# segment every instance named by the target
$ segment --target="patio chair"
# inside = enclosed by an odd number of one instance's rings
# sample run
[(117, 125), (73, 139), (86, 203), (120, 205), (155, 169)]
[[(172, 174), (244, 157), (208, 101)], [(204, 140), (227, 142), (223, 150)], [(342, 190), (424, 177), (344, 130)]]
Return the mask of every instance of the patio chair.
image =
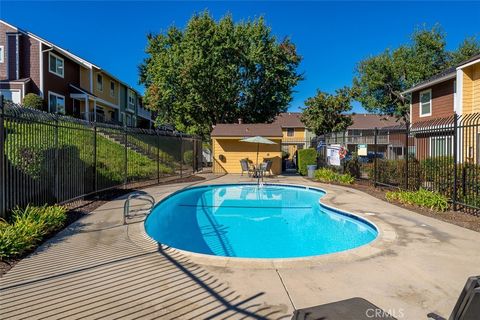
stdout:
[(241, 174), (243, 177), (244, 172), (247, 172), (247, 175), (250, 177), (253, 172), (254, 172), (252, 168), (249, 165), (248, 161), (246, 159), (242, 159), (241, 161), (240, 159), (241, 169), (242, 170)]
[(264, 173), (268, 173), (270, 177), (271, 176), (273, 175), (271, 168), (272, 168), (273, 161), (271, 160), (267, 160), (261, 164), (261, 168), (263, 172)]
[(374, 319), (375, 320), (397, 320), (386, 312), (376, 306), (365, 299), (357, 297), (313, 307), (296, 310), (293, 315), (292, 320), (370, 320)]
[[(480, 319), (480, 276), (473, 276), (468, 278), (464, 287), (456, 303), (448, 320), (476, 320)], [(430, 313), (427, 315), (429, 319), (440, 320), (446, 320), (446, 319), (434, 313)]]

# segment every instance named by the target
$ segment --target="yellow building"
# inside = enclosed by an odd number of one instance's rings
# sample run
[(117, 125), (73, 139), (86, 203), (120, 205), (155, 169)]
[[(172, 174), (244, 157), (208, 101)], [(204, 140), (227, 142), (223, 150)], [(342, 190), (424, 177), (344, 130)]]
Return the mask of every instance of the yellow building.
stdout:
[(260, 163), (266, 160), (273, 160), (272, 171), (275, 174), (280, 174), (282, 170), (281, 160), (282, 154), (281, 150), (282, 142), (282, 131), (280, 126), (276, 124), (217, 124), (211, 134), (212, 141), (213, 163), (213, 173), (242, 173), (240, 160), (247, 159), (250, 163), (255, 164), (257, 157), (257, 144), (239, 141), (248, 137), (261, 136), (277, 143), (272, 145), (260, 144), (259, 149), (258, 162)]
[(460, 147), (460, 151), (463, 155), (465, 162), (480, 164), (480, 133), (478, 130), (478, 116), (480, 113), (480, 54), (460, 64), (457, 68), (456, 81), (456, 89), (457, 95), (455, 98), (455, 111), (462, 116), (461, 123), (462, 128), (459, 133), (463, 136), (463, 143)]
[(80, 88), (76, 88), (80, 106), (80, 111), (83, 117), (92, 121), (104, 122), (119, 121), (120, 105), (120, 88), (121, 84), (118, 80), (103, 70), (94, 66), (90, 68), (81, 68), (80, 73)]
[(314, 134), (308, 130), (301, 120), (301, 113), (295, 112), (289, 112), (285, 113), (280, 113), (275, 119), (274, 123), (280, 126), (282, 130), (282, 151), (288, 153), (288, 158), (291, 162), (297, 150), (302, 149), (309, 148), (311, 139), (314, 137)]

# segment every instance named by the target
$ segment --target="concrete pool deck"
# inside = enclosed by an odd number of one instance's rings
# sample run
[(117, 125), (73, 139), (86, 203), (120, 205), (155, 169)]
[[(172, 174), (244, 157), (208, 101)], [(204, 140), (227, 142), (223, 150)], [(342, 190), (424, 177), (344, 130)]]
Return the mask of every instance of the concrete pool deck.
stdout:
[[(219, 265), (171, 250), (161, 250), (144, 235), (140, 216), (124, 227), (122, 219), (124, 197), (106, 204), (70, 226), (37, 250), (33, 255), (21, 261), (0, 280), (0, 319), (70, 318), (177, 319), (237, 319), (246, 318), (289, 319), (294, 309), (355, 297), (363, 297), (400, 319), (426, 319), (426, 314), (432, 311), (448, 318), (467, 276), (480, 274), (480, 233), (466, 229), (418, 214), (377, 199), (360, 191), (343, 187), (315, 183), (298, 176), (277, 176), (265, 182), (308, 185), (322, 188), (328, 193), (322, 200), (325, 204), (363, 216), (376, 224), (382, 233), (380, 239), (371, 246), (296, 263), (288, 263), (268, 266), (226, 259), (224, 265)], [(159, 200), (173, 192), (193, 183), (156, 186), (142, 190)], [(252, 182), (252, 179), (236, 175), (216, 176), (206, 174), (206, 180), (194, 184), (206, 184)], [(142, 209), (143, 204), (137, 203), (137, 208)]]

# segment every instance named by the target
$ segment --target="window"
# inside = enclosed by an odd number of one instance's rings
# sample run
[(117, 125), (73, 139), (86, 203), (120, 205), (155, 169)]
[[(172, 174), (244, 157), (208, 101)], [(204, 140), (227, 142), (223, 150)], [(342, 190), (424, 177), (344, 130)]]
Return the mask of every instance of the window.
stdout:
[(49, 55), (49, 71), (54, 74), (63, 78), (64, 76), (64, 59), (50, 52)]
[(432, 103), (431, 99), (432, 97), (432, 93), (431, 89), (428, 90), (420, 92), (420, 117), (429, 116), (431, 115), (431, 111)]
[(128, 103), (133, 106), (135, 104), (135, 100), (134, 95), (132, 91), (129, 91), (128, 94)]
[(287, 128), (287, 136), (289, 137), (293, 137), (294, 135), (294, 128)]
[(103, 76), (101, 74), (97, 74), (97, 88), (99, 91), (103, 91)]
[(430, 156), (432, 157), (447, 156), (452, 154), (453, 150), (453, 136), (439, 136), (437, 137), (431, 137), (430, 140)]
[(115, 96), (115, 84), (112, 80), (110, 83), (110, 96), (113, 97)]
[(49, 92), (49, 112), (53, 113), (64, 114), (65, 114), (65, 97), (61, 95), (59, 95), (55, 93)]
[(0, 63), (4, 63), (4, 46), (0, 46)]
[(21, 94), (20, 90), (8, 89), (4, 89), (0, 90), (0, 95), (3, 95), (5, 101), (10, 101), (17, 104), (20, 104), (21, 100)]
[(408, 149), (408, 155), (415, 157), (416, 155), (416, 147), (415, 145), (411, 146), (409, 144)]

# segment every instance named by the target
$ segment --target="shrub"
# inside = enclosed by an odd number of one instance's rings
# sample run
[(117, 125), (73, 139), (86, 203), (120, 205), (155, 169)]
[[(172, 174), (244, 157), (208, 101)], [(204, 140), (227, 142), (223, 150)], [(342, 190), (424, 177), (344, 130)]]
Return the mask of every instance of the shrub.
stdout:
[(450, 156), (439, 156), (437, 157), (430, 157), (426, 159), (421, 161), (421, 166), (424, 173), (424, 176), (427, 181), (435, 180), (436, 177), (440, 174), (446, 173), (453, 172), (454, 159)]
[(33, 93), (28, 93), (23, 99), (23, 105), (26, 107), (37, 109), (42, 109), (43, 105), (43, 100), (40, 96)]
[(448, 199), (443, 195), (437, 192), (433, 192), (422, 188), (417, 191), (401, 191), (387, 192), (386, 197), (390, 202), (395, 200), (405, 204), (415, 205), (420, 207), (438, 211), (446, 211), (448, 208)]
[(66, 218), (66, 208), (57, 205), (52, 206), (46, 206), (38, 207), (28, 206), (23, 209), (18, 208), (13, 211), (12, 215), (12, 219), (10, 223), (4, 220), (0, 221), (0, 260), (21, 255), (26, 252), (33, 249), (47, 235), (63, 226)]
[(331, 183), (332, 182), (344, 184), (351, 184), (356, 180), (351, 175), (347, 173), (345, 174), (341, 174), (327, 168), (322, 168), (315, 171), (314, 178), (316, 180), (323, 182)]
[[(410, 155), (409, 154), (408, 163), (408, 190), (418, 190), (421, 186), (422, 181), (421, 176), (422, 171), (418, 159)], [(398, 160), (398, 184), (403, 187), (406, 185), (406, 166), (407, 162), (404, 160)]]
[(183, 155), (183, 160), (184, 164), (191, 165), (192, 165), (193, 161), (193, 151), (191, 150), (187, 150), (189, 151), (185, 151)]
[(316, 165), (317, 163), (317, 154), (316, 150), (312, 148), (307, 148), (309, 149), (302, 149), (298, 150), (297, 160), (298, 166), (298, 170), (301, 175), (307, 175), (307, 166), (310, 165)]
[(360, 167), (361, 165), (359, 161), (358, 157), (356, 153), (354, 153), (351, 160), (345, 162), (345, 164), (344, 171), (352, 176), (356, 178), (360, 178), (361, 174), (361, 170)]

